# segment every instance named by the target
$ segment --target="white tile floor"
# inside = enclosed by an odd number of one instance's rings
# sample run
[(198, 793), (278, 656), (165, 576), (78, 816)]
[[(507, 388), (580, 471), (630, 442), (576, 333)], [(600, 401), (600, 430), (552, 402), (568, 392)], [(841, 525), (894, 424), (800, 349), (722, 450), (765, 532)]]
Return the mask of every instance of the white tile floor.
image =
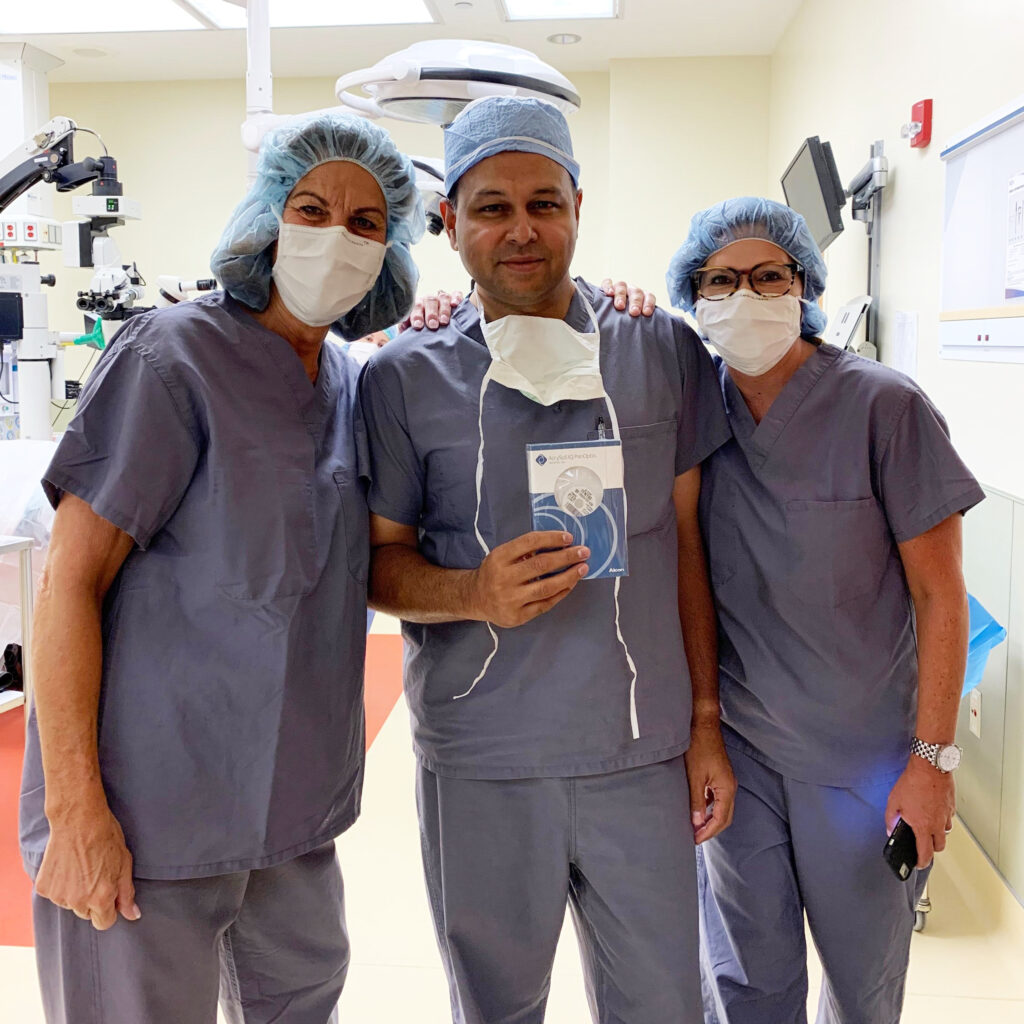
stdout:
[[(400, 702), (374, 743), (368, 761), (363, 818), (338, 842), (345, 880), (353, 959), (341, 1006), (343, 1022), (449, 1024), (446, 983), (440, 967), (421, 878), (413, 787), (413, 763), (404, 704)], [(948, 1021), (982, 1024), (1024, 1024), (1024, 913), (964, 829), (958, 827), (932, 875), (931, 894), (934, 908), (924, 932), (914, 936), (903, 1024), (937, 1024)], [(42, 1024), (32, 950), (0, 946), (0, 1020), (14, 1024)], [(554, 1024), (590, 1024), (571, 925), (567, 925), (556, 961), (547, 1019)], [(810, 1014), (813, 1021), (820, 970), (812, 956)], [(380, 620), (374, 632), (389, 632), (392, 624)]]

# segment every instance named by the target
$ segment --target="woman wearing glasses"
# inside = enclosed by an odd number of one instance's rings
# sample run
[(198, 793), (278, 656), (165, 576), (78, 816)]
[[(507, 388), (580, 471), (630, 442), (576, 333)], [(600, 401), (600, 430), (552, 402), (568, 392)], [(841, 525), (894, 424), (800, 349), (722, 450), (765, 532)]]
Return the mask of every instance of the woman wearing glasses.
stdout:
[(701, 847), (702, 964), (709, 1024), (806, 1020), (807, 983), (804, 913), (825, 968), (818, 1024), (890, 1024), (900, 1017), (920, 870), (900, 882), (881, 857), (887, 834), (901, 816), (914, 830), (921, 870), (943, 846), (955, 809), (953, 776), (960, 754), (953, 741), (966, 652), (967, 610), (961, 567), (961, 515), (984, 494), (955, 452), (942, 417), (913, 380), (819, 340), (826, 318), (814, 301), (825, 287), (825, 263), (801, 216), (777, 202), (746, 198), (729, 200), (696, 215), (667, 275), (673, 304), (693, 313), (717, 353), (722, 393), (734, 437), (704, 464), (700, 510), (720, 626), (719, 654), (723, 731), (738, 782), (733, 828)]

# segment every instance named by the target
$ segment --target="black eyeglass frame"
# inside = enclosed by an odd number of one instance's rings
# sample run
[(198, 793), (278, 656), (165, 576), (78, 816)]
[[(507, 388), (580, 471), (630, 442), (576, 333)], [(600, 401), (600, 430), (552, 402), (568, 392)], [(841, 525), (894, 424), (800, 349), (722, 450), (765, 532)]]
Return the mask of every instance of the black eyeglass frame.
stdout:
[[(783, 263), (776, 260), (770, 260), (759, 263), (745, 272), (741, 272), (729, 267), (707, 266), (693, 272), (691, 279), (696, 295), (708, 301), (720, 301), (736, 293), (739, 289), (741, 281), (746, 278), (752, 290), (759, 295), (766, 298), (780, 297), (789, 293), (798, 276), (804, 274), (804, 268), (799, 262), (794, 261)], [(793, 277), (785, 292), (774, 294), (762, 293), (755, 285), (752, 276), (758, 269), (765, 266), (772, 266), (783, 267), (791, 271)], [(732, 290), (725, 294), (712, 297), (703, 295), (700, 290), (700, 276), (714, 270), (725, 271), (737, 275), (736, 284)]]

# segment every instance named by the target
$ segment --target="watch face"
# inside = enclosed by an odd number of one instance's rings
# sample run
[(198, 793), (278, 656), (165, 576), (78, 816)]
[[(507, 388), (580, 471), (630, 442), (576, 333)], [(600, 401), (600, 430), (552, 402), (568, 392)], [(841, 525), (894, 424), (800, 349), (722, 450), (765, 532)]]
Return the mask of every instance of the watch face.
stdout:
[(960, 748), (954, 745), (949, 745), (939, 750), (936, 760), (937, 767), (944, 772), (951, 772), (958, 768), (960, 764), (962, 755)]

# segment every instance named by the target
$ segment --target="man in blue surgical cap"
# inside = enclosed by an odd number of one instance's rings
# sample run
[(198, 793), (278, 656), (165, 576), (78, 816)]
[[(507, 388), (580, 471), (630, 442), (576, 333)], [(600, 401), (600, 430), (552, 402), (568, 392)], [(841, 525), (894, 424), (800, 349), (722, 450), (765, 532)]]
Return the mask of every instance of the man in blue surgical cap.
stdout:
[(332, 1022), (349, 961), (342, 887), (333, 841), (358, 814), (364, 749), (362, 690), (369, 546), (364, 432), (355, 412), (356, 365), (324, 338), (332, 324), (349, 340), (400, 321), (415, 295), (416, 272), (408, 250), (425, 228), (412, 168), (383, 130), (360, 118), (326, 114), (279, 129), (263, 142), (255, 184), (229, 222), (212, 262), (225, 291), (132, 319), (104, 353), (43, 481), (57, 511), (34, 629), (35, 703), (30, 716), (21, 807), (21, 849), (35, 882), (34, 927), (44, 1007), (49, 1024), (215, 1024), (219, 997), (230, 1022)]
[(966, 654), (967, 607), (961, 568), (961, 518), (984, 494), (951, 445), (945, 421), (914, 382), (890, 369), (820, 342), (825, 316), (814, 301), (825, 288), (825, 263), (801, 216), (775, 201), (743, 197), (698, 213), (668, 272), (672, 302), (691, 313), (718, 354), (719, 386), (734, 436), (706, 464), (700, 508), (718, 616), (723, 731), (738, 783), (734, 826), (700, 849), (702, 956), (708, 1024), (755, 1024), (806, 1021), (807, 982), (804, 914), (824, 967), (818, 1024), (889, 1024), (900, 1018), (916, 898), (924, 871), (899, 880), (881, 857), (887, 834), (901, 817), (915, 832), (920, 870), (944, 847), (955, 809), (953, 775), (960, 753), (953, 743)]
[[(734, 785), (719, 733), (713, 617), (697, 517), (701, 462), (729, 437), (709, 356), (683, 321), (658, 310), (651, 320), (624, 317), (601, 291), (569, 274), (582, 196), (567, 124), (556, 108), (535, 100), (493, 98), (468, 106), (446, 132), (446, 231), (477, 287), (435, 336), (395, 339), (367, 364), (359, 387), (371, 450), (371, 601), (402, 619), (407, 648), (405, 683), (419, 762), (417, 788), (426, 882), (457, 1023), (542, 1021), (554, 954), (568, 902), (575, 920), (594, 1019), (605, 1024), (694, 1024), (701, 1019), (694, 847), (728, 825)], [(561, 532), (532, 532), (526, 444), (620, 440), (627, 500), (628, 578), (587, 580), (589, 551)]]

